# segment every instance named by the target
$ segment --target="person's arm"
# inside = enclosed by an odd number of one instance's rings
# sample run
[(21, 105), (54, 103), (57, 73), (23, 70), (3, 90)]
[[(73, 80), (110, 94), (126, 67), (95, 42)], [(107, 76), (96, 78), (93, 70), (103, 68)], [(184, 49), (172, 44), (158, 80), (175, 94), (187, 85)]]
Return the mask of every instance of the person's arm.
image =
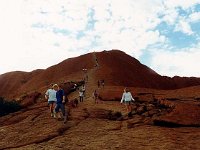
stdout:
[(65, 103), (65, 96), (63, 96), (63, 101), (61, 102)]
[(131, 96), (131, 100), (134, 101), (136, 100), (133, 98), (131, 92), (130, 94)]
[(64, 90), (62, 90), (63, 94), (62, 92), (63, 98), (62, 102), (65, 103), (65, 95)]
[(92, 96), (94, 99), (94, 93), (93, 91)]
[(122, 98), (120, 103), (123, 103), (124, 99), (124, 94), (123, 92)]
[(45, 94), (45, 99), (48, 99), (49, 98), (48, 94), (48, 90)]

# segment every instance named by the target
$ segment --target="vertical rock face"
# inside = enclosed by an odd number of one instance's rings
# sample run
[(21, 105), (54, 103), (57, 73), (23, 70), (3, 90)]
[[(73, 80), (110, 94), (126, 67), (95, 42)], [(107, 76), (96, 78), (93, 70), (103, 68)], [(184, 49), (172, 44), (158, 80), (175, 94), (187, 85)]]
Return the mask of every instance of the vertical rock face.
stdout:
[(89, 73), (89, 71), (95, 68), (96, 62), (98, 62), (98, 68), (94, 73), (92, 78), (97, 79), (104, 79), (106, 85), (127, 86), (141, 87), (159, 89), (173, 89), (186, 87), (191, 86), (200, 85), (200, 78), (186, 78), (176, 77), (172, 78), (166, 77), (161, 76), (151, 69), (144, 65), (134, 58), (128, 55), (121, 51), (117, 50), (113, 50), (111, 51), (106, 51), (95, 53), (91, 53), (74, 58), (68, 59), (58, 64), (48, 68), (44, 70), (36, 70), (32, 72), (12, 72), (0, 75), (0, 96), (13, 98), (28, 92), (38, 90), (36, 91), (40, 91), (44, 88), (51, 83), (63, 81), (68, 80), (81, 80), (83, 76), (83, 69), (87, 69)]

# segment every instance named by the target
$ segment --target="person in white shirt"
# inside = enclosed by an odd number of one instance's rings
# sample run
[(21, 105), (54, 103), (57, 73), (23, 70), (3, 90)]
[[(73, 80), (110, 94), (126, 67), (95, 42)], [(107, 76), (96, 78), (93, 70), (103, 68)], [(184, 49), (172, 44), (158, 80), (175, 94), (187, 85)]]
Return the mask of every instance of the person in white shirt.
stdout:
[(56, 98), (56, 92), (53, 88), (53, 84), (51, 84), (49, 89), (47, 90), (45, 94), (45, 98), (48, 99), (48, 104), (50, 109), (51, 117), (55, 117), (55, 115), (54, 110), (57, 99)]
[(86, 89), (84, 84), (82, 87), (83, 96), (85, 97), (85, 93)]
[(131, 101), (135, 101), (130, 92), (126, 87), (124, 90), (123, 96), (122, 94), (121, 105), (123, 102), (126, 106), (127, 110), (127, 112), (131, 112)]
[(79, 92), (79, 96), (80, 102), (83, 102), (84, 92), (83, 94), (82, 88)]

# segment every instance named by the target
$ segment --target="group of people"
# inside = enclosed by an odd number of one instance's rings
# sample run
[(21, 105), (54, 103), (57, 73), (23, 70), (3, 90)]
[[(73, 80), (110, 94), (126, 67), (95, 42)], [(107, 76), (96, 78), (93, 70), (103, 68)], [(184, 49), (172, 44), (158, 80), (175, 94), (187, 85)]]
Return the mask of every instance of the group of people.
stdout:
[[(58, 119), (62, 118), (64, 119), (64, 123), (66, 123), (67, 119), (67, 115), (65, 110), (65, 106), (67, 97), (66, 98), (65, 93), (63, 89), (57, 84), (51, 84), (48, 90), (46, 91), (45, 96), (45, 97), (48, 101), (49, 108), (50, 110), (51, 117), (58, 118)], [(79, 94), (79, 101), (82, 102), (85, 96), (85, 89), (86, 91), (85, 85), (82, 85), (82, 87), (78, 88)], [(62, 116), (60, 115), (59, 110), (61, 110), (62, 114)], [(75, 90), (77, 87), (76, 83), (74, 86)]]
[[(66, 98), (64, 90), (60, 88), (61, 87), (57, 84), (51, 84), (49, 89), (47, 90), (45, 94), (45, 98), (48, 99), (48, 104), (50, 109), (51, 117), (58, 118), (63, 118), (65, 124), (67, 120), (67, 115), (65, 109)], [(62, 117), (59, 113), (59, 111), (60, 109), (62, 113)]]
[[(51, 117), (58, 118), (63, 118), (65, 124), (67, 120), (67, 115), (65, 109), (65, 105), (67, 97), (66, 98), (65, 93), (63, 89), (57, 84), (51, 84), (49, 89), (47, 90), (45, 94), (45, 98), (48, 99), (48, 103), (50, 110)], [(130, 103), (135, 101), (131, 93), (128, 88), (125, 88), (121, 99), (121, 104), (124, 103), (126, 107), (128, 113), (132, 111), (131, 105), (132, 104)], [(82, 85), (79, 89), (79, 101), (82, 102), (85, 96), (85, 85)], [(98, 104), (99, 102), (99, 94), (97, 90), (94, 90), (93, 94), (93, 98), (95, 102), (95, 104)], [(60, 109), (62, 113), (62, 116), (59, 112)]]

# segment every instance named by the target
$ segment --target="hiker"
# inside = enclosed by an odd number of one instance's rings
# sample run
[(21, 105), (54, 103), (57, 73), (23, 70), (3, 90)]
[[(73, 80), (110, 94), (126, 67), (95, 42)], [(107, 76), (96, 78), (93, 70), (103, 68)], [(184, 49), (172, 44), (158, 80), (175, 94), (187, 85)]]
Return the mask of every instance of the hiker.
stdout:
[(77, 107), (78, 105), (78, 99), (76, 97), (73, 101), (74, 107)]
[(102, 87), (104, 88), (105, 83), (104, 80), (105, 79), (101, 80)]
[(125, 103), (127, 110), (127, 112), (131, 112), (132, 111), (131, 106), (131, 101), (135, 101), (132, 96), (128, 88), (125, 88), (124, 91), (123, 96), (122, 94), (121, 104), (124, 103)]
[(98, 79), (98, 83), (96, 84), (98, 84), (98, 88), (100, 88), (100, 81)]
[(48, 99), (48, 104), (50, 109), (51, 117), (55, 117), (55, 113), (54, 110), (57, 99), (56, 98), (56, 92), (53, 88), (53, 84), (51, 84), (49, 89), (46, 91), (45, 95), (45, 99)]
[[(70, 100), (68, 104), (69, 108), (73, 108), (78, 107), (78, 99), (76, 98), (72, 100)], [(68, 113), (68, 115), (69, 115), (69, 114)]]
[(56, 116), (61, 108), (61, 111), (64, 119), (64, 123), (66, 123), (67, 119), (66, 113), (65, 110), (65, 101), (66, 103), (65, 99), (65, 95), (64, 90), (60, 88), (57, 84), (54, 84), (53, 87), (56, 92), (56, 98), (57, 100), (55, 110)]
[(83, 95), (85, 98), (85, 92), (86, 88), (85, 90), (85, 85), (83, 85), (82, 88)]
[(79, 91), (79, 96), (80, 102), (83, 102), (84, 93), (81, 88)]
[(93, 99), (94, 99), (96, 104), (98, 104), (99, 99), (99, 95), (96, 89), (93, 93)]

